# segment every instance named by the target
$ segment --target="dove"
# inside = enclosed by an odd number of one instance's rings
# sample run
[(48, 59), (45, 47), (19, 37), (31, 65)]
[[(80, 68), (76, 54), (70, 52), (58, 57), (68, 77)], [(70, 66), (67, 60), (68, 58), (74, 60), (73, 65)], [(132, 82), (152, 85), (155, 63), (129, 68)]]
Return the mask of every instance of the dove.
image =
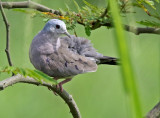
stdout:
[[(30, 46), (29, 53), (30, 60), (34, 67), (39, 70), (52, 77), (56, 80), (60, 79), (64, 79), (64, 80), (58, 83), (57, 88), (58, 86), (62, 92), (64, 90), (63, 89), (62, 85), (70, 81), (76, 75), (90, 72), (94, 72), (97, 70), (97, 66), (101, 64), (117, 65), (117, 58), (112, 57), (104, 56), (95, 49), (90, 41), (90, 40), (81, 37), (77, 37), (68, 33), (65, 23), (63, 21), (56, 19), (50, 19), (46, 24), (42, 30), (34, 37)], [(62, 36), (62, 35), (66, 35), (67, 36)]]

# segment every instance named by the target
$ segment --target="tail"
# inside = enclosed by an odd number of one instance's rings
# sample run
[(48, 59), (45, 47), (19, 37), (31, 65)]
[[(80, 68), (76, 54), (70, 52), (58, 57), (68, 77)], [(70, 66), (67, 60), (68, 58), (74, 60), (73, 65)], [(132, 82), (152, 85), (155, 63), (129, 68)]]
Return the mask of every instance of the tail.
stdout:
[(100, 60), (99, 64), (103, 64), (114, 65), (119, 65), (119, 59), (113, 57), (103, 56), (104, 57), (100, 58)]

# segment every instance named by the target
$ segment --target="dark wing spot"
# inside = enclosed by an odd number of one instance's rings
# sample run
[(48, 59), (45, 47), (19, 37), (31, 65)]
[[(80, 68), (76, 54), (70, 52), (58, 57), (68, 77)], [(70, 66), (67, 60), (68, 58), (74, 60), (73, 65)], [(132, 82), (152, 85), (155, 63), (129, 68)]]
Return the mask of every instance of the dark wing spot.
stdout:
[(82, 59), (79, 59), (80, 62), (82, 62)]
[(65, 67), (69, 66), (68, 65), (67, 62), (68, 64), (67, 60), (65, 63)]
[(76, 64), (75, 67), (78, 71), (79, 69), (77, 65)]
[(50, 66), (50, 59), (47, 58), (46, 61), (49, 66)]
[(85, 61), (84, 64), (88, 65), (87, 61), (86, 63)]
[(46, 62), (49, 63), (49, 59), (47, 57)]

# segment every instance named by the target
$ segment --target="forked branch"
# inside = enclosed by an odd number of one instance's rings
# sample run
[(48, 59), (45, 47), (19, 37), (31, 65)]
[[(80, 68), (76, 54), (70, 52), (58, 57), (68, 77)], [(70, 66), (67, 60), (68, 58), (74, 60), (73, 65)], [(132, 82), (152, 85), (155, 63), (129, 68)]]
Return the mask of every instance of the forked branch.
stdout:
[(10, 43), (10, 26), (8, 22), (7, 18), (3, 9), (3, 7), (1, 3), (1, 0), (0, 1), (0, 8), (3, 19), (6, 27), (6, 49), (5, 50), (7, 57), (9, 65), (12, 66), (12, 61), (11, 60), (9, 48), (10, 49), (9, 47)]

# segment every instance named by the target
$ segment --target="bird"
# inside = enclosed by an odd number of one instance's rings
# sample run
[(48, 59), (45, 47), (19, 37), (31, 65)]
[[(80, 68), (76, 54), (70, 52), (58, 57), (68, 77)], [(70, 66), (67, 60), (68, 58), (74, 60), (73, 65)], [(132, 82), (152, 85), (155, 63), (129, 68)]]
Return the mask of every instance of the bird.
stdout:
[(56, 87), (63, 91), (63, 89), (62, 85), (72, 80), (73, 77), (79, 74), (87, 73), (90, 72), (94, 72), (97, 70), (97, 66), (101, 64), (117, 65), (117, 58), (106, 56), (104, 56), (96, 50), (90, 40), (86, 39), (82, 37), (77, 37), (74, 35), (70, 35), (67, 30), (66, 25), (62, 20), (56, 19), (50, 19), (46, 24), (42, 30), (34, 37), (31, 43), (29, 51), (29, 57), (31, 62), (35, 68), (52, 77), (56, 80), (63, 79), (65, 79), (64, 80), (58, 83)]

